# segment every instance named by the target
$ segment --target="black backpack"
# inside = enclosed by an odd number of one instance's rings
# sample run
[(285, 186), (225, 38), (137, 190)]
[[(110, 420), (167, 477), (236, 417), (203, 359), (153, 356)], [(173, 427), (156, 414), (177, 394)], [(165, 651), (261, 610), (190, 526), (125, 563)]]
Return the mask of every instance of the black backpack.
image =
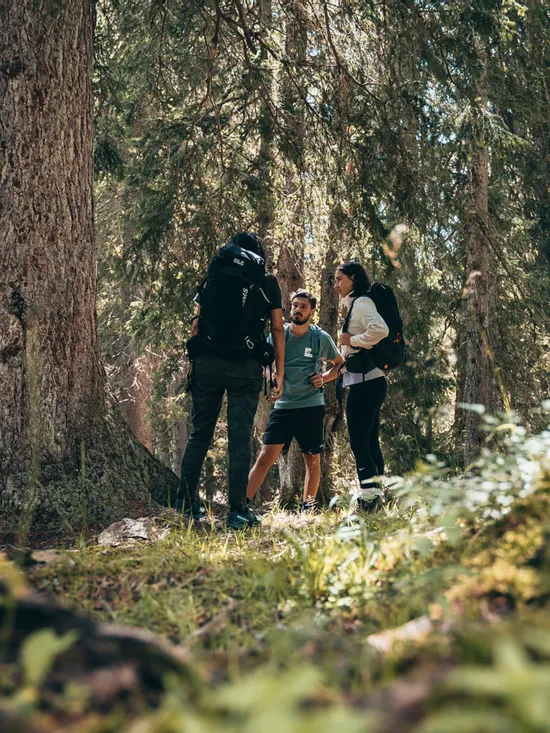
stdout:
[(265, 340), (264, 329), (269, 311), (269, 302), (264, 290), (266, 275), (264, 259), (260, 255), (230, 243), (219, 250), (210, 263), (205, 281), (199, 288), (200, 314), (199, 323), (200, 351), (232, 360), (237, 360), (251, 356), (266, 365), (273, 361), (273, 348)]
[(369, 295), (376, 305), (377, 310), (388, 326), (389, 334), (371, 349), (371, 354), (374, 362), (377, 367), (384, 370), (390, 370), (403, 363), (405, 356), (405, 345), (403, 323), (395, 294), (389, 286), (379, 283), (373, 283)]
[[(360, 349), (358, 354), (352, 354), (349, 358), (351, 362), (358, 362), (357, 368), (351, 363), (349, 367), (346, 360), (348, 371), (361, 371), (365, 372), (375, 367), (385, 370), (390, 370), (400, 365), (405, 360), (405, 343), (403, 329), (403, 322), (399, 310), (397, 300), (393, 291), (389, 286), (377, 282), (372, 284), (371, 289), (365, 296), (372, 299), (379, 313), (388, 326), (389, 332), (388, 336), (383, 339), (370, 349)], [(351, 305), (343, 325), (343, 331), (347, 333), (347, 329), (355, 301)]]

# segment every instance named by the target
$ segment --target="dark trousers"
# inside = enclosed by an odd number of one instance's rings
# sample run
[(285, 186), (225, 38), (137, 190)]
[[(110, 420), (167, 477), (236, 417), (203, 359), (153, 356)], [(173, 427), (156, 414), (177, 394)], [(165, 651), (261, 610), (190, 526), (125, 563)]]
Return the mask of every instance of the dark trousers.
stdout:
[(384, 376), (350, 386), (346, 404), (346, 416), (351, 448), (355, 458), (358, 476), (361, 488), (371, 488), (376, 485), (369, 481), (373, 476), (384, 475), (384, 463), (379, 440), (380, 409), (387, 396), (387, 382)]
[(246, 506), (246, 493), (251, 456), (251, 437), (254, 418), (262, 385), (262, 368), (257, 360), (248, 359), (236, 362), (205, 355), (194, 359), (191, 384), (192, 406), (192, 429), (182, 461), (179, 494), (179, 499), (187, 505), (198, 496), (198, 484), (203, 463), (212, 439), (221, 407), (224, 393), (227, 392), (228, 403), (227, 412), (229, 465), (228, 469), (229, 505), (231, 510), (242, 511)]

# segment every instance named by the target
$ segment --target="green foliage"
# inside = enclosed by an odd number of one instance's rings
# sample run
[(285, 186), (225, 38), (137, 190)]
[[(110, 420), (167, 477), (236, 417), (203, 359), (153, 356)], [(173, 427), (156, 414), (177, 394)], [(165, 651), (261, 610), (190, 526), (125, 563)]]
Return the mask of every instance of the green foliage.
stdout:
[(547, 730), (550, 713), (547, 693), (550, 682), (550, 664), (548, 660), (548, 632), (541, 629), (534, 630), (530, 633), (541, 643), (533, 643), (531, 649), (539, 654), (539, 658), (533, 658), (522, 644), (508, 636), (503, 636), (495, 641), (493, 652), (493, 664), (485, 666), (463, 666), (451, 673), (447, 679), (445, 686), (449, 693), (465, 697), (469, 701), (458, 706), (455, 702), (446, 704), (418, 728), (418, 733), (447, 733), (464, 730), (473, 733), (491, 731), (508, 731), (526, 733), (536, 733)]
[(368, 722), (368, 716), (357, 714), (343, 706), (332, 705), (328, 710), (319, 711), (308, 709), (314, 699), (320, 697), (324, 692), (319, 674), (314, 668), (301, 666), (286, 672), (267, 668), (221, 688), (210, 702), (210, 714), (199, 717), (190, 712), (187, 704), (182, 699), (176, 686), (167, 694), (159, 711), (147, 721), (143, 721), (144, 731), (154, 733), (176, 733), (189, 729), (203, 733), (218, 731), (228, 731), (251, 733), (276, 733), (282, 730), (292, 733), (330, 733), (335, 729), (344, 730), (348, 733), (366, 733), (372, 729)]
[[(119, 710), (117, 717), (152, 733), (192, 730), (303, 731), (333, 729), (378, 733), (400, 723), (404, 731), (544, 731), (548, 717), (547, 692), (550, 660), (548, 518), (550, 476), (548, 431), (529, 438), (517, 426), (498, 447), (484, 455), (466, 476), (449, 473), (433, 458), (400, 483), (401, 501), (392, 500), (379, 512), (356, 517), (353, 506), (315, 516), (272, 511), (264, 515), (262, 528), (241, 536), (188, 526), (171, 514), (172, 531), (162, 540), (109, 550), (88, 546), (49, 566), (33, 571), (34, 583), (101, 619), (138, 625), (164, 635), (185, 647), (185, 658), (196, 670), (200, 693), (191, 695), (185, 680), (166, 679), (156, 708)], [(31, 637), (20, 656), (22, 668), (64, 649), (75, 640), (46, 633)], [(50, 676), (41, 665), (31, 667), (36, 689), (30, 711), (36, 711)], [(53, 708), (63, 710), (76, 693), (61, 685)], [(78, 715), (90, 715), (91, 698), (82, 696)], [(415, 715), (410, 718), (409, 695), (416, 701)], [(490, 424), (493, 433), (504, 433), (499, 424)], [(95, 720), (93, 733), (108, 722)]]
[(77, 632), (70, 631), (58, 637), (51, 629), (44, 629), (33, 634), (25, 639), (21, 651), (21, 659), (26, 684), (36, 687), (40, 685), (50, 670), (57, 656), (68, 650), (74, 644), (78, 637)]
[[(488, 407), (495, 412), (510, 403), (535, 432), (545, 426), (533, 408), (548, 391), (548, 346), (546, 306), (550, 289), (549, 265), (548, 136), (545, 56), (550, 40), (546, 16), (538, 6), (513, 2), (436, 4), (388, 2), (383, 7), (357, 0), (333, 6), (270, 2), (267, 17), (258, 6), (229, 2), (221, 13), (216, 2), (182, 4), (170, 1), (159, 3), (108, 2), (98, 5), (96, 48), (96, 114), (99, 191), (106, 204), (98, 217), (102, 256), (100, 313), (107, 361), (115, 367), (125, 345), (116, 342), (116, 331), (127, 334), (137, 352), (152, 347), (172, 369), (188, 335), (194, 291), (215, 248), (237, 230), (251, 228), (268, 237), (273, 262), (286, 242), (296, 251), (304, 283), (316, 291), (324, 269), (327, 246), (335, 244), (339, 256), (359, 255), (373, 276), (395, 286), (404, 315), (410, 355), (406, 367), (393, 375), (383, 432), (391, 470), (401, 474), (429, 452), (460, 465), (462, 445), (457, 445), (455, 404), (464, 376), (462, 331), (469, 316), (464, 289), (464, 258), (469, 218), (471, 159), (480, 148), (489, 154), (490, 341), (494, 387)], [(386, 236), (401, 221), (409, 225), (409, 234), (397, 257), (388, 258)], [(123, 174), (124, 188), (106, 190), (103, 177)], [(113, 207), (119, 209), (117, 241), (107, 220)], [(131, 292), (131, 299), (120, 301), (115, 294), (120, 284)], [(483, 82), (487, 100), (480, 98), (479, 85)]]

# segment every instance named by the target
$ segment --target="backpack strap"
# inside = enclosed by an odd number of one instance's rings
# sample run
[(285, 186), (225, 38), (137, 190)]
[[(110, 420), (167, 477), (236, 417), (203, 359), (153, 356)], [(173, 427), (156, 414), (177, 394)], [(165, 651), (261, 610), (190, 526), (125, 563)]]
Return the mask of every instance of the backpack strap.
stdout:
[[(314, 356), (315, 369), (316, 373), (319, 365), (321, 346), (321, 338), (322, 330), (319, 326), (313, 325), (315, 326), (311, 326), (312, 338), (311, 340), (313, 356)], [(323, 384), (319, 389), (323, 393), (325, 388)]]
[(322, 330), (318, 325), (314, 325), (310, 327), (312, 334), (312, 350), (314, 358), (315, 364), (316, 369), (319, 361), (321, 346), (321, 336)]
[[(367, 294), (355, 297), (352, 301), (342, 325), (342, 333), (348, 333), (349, 324), (354, 306), (357, 300), (361, 297), (371, 297), (371, 290)], [(362, 354), (364, 358), (369, 358), (369, 365), (364, 365), (363, 376), (363, 382), (366, 373), (375, 366), (372, 360), (372, 355), (365, 349), (361, 347), (354, 347), (350, 345), (350, 348), (354, 349), (358, 354)], [(344, 361), (344, 366), (346, 365), (347, 357)], [(374, 366), (370, 367), (370, 362), (372, 362)]]
[(354, 298), (351, 303), (347, 313), (343, 321), (342, 326), (342, 332), (347, 334), (348, 330), (349, 324), (354, 306), (356, 301), (359, 298)]
[[(320, 353), (321, 347), (321, 336), (322, 330), (319, 326), (315, 325), (310, 325), (310, 331), (312, 335), (311, 344), (312, 342), (312, 351), (314, 358), (316, 367), (319, 360)], [(292, 324), (286, 323), (284, 324), (285, 336), (285, 346), (288, 341), (289, 337), (291, 333), (290, 329)]]

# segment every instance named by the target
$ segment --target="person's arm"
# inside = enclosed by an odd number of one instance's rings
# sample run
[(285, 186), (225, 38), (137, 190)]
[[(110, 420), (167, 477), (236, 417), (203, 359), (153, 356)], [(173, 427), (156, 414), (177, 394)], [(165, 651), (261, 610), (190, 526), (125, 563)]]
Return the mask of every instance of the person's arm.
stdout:
[(285, 336), (283, 320), (282, 308), (271, 310), (270, 321), (270, 327), (275, 353), (275, 392), (272, 397), (273, 401), (279, 399), (282, 395), (283, 389), (284, 371)]
[(331, 368), (319, 375), (319, 374), (312, 375), (310, 378), (311, 383), (317, 388), (321, 387), (325, 384), (336, 379), (341, 369), (341, 365), (343, 364), (343, 357), (339, 354), (332, 359), (326, 361), (332, 365)]
[(378, 312), (374, 303), (371, 298), (365, 297), (354, 304), (354, 310), (352, 316), (352, 321), (357, 320), (364, 330), (357, 334), (352, 336), (348, 333), (344, 333), (340, 335), (340, 344), (344, 346), (350, 346), (353, 348), (363, 348), (370, 349), (389, 334), (388, 326)]

